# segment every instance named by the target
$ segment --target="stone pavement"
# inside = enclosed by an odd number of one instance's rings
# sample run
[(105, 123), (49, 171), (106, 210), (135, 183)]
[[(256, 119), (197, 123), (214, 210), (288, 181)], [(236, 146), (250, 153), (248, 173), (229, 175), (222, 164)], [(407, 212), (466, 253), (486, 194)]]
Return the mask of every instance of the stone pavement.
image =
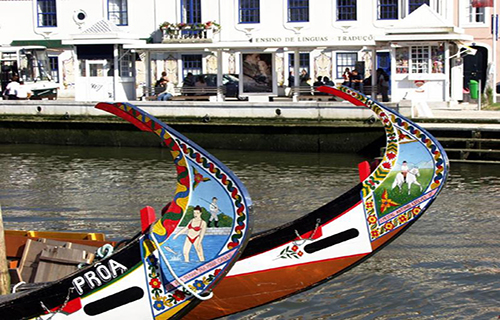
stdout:
[(457, 108), (447, 108), (434, 109), (432, 110), (433, 116), (432, 118), (425, 117), (418, 118), (414, 118), (415, 121), (427, 129), (450, 128), (458, 128), (466, 130), (474, 129), (478, 129), (500, 131), (500, 111), (482, 110), (473, 109), (469, 107), (461, 109)]

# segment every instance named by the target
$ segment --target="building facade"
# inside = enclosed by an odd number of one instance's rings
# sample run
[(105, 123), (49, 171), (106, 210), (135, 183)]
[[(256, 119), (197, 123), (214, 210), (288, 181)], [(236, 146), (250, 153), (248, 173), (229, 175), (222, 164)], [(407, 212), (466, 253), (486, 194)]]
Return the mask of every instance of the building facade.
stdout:
[[(77, 100), (134, 100), (141, 96), (144, 88), (150, 88), (163, 71), (176, 86), (181, 86), (187, 74), (219, 74), (217, 86), (225, 84), (223, 74), (233, 74), (239, 77), (238, 96), (256, 99), (287, 94), (291, 87), (303, 86), (299, 74), (308, 73), (310, 85), (318, 76), (327, 77), (337, 83), (342, 83), (345, 69), (357, 70), (366, 85), (365, 92), (375, 94), (379, 77), (370, 77), (382, 68), (389, 77), (391, 101), (404, 99), (451, 103), (465, 99), (463, 93), (476, 68), (484, 78), (493, 87), (498, 69), (494, 60), (495, 41), (484, 32), (491, 28), (493, 8), (476, 9), (471, 6), (473, 0), (284, 0), (261, 1), (257, 0), (178, 0), (167, 1), (149, 0), (140, 1), (122, 0), (47, 0), (15, 1), (0, 1), (0, 43), (13, 45), (24, 43), (46, 44), (51, 47), (54, 71), (61, 83), (63, 95), (74, 95)], [(471, 58), (473, 52), (482, 52), (483, 58)]]

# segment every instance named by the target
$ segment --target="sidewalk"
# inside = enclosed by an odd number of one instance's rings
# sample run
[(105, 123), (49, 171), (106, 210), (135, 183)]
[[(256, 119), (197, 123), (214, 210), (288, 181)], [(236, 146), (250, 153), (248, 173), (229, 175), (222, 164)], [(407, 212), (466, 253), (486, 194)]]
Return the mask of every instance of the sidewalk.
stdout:
[(500, 131), (500, 111), (484, 110), (477, 110), (477, 105), (464, 105), (463, 108), (442, 108), (432, 109), (433, 117), (417, 117), (413, 119), (423, 127), (427, 129), (436, 129), (459, 128), (465, 130), (469, 130), (478, 129), (485, 130)]

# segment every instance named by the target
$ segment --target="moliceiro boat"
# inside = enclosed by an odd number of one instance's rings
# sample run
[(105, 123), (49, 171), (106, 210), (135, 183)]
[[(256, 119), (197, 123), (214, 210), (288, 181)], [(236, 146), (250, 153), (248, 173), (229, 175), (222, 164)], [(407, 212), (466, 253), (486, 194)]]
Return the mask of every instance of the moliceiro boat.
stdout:
[[(182, 135), (143, 111), (129, 104), (115, 104), (99, 103), (96, 107), (114, 114), (130, 122), (142, 130), (153, 132), (161, 138), (172, 153), (177, 173), (177, 188), (173, 199), (164, 209), (161, 218), (154, 222), (154, 209), (147, 207), (140, 211), (144, 221), (150, 221), (155, 223), (145, 225), (142, 231), (119, 250), (61, 279), (44, 284), (35, 289), (12, 294), (6, 297), (0, 297), (0, 319), (144, 319), (179, 319), (185, 315), (197, 304), (212, 297), (212, 290), (234, 264), (248, 241), (250, 233), (249, 216), (252, 203), (246, 190), (237, 177), (217, 159)], [(214, 228), (209, 223), (210, 215), (222, 213), (226, 227), (220, 232), (212, 232)], [(47, 254), (41, 262), (52, 261), (65, 262), (60, 254), (69, 248), (59, 248), (42, 254)]]
[(449, 168), (447, 156), (441, 145), (425, 130), (396, 112), (350, 88), (343, 86), (337, 88), (323, 86), (318, 90), (346, 100), (357, 106), (363, 106), (371, 109), (382, 123), (386, 133), (386, 148), (382, 160), (374, 170), (365, 170), (360, 183), (344, 194), (310, 213), (292, 222), (252, 236), (242, 256), (216, 289), (213, 298), (199, 304), (185, 319), (204, 319), (221, 317), (279, 300), (314, 287), (346, 271), (364, 261), (404, 232), (427, 210), (444, 186)]
[[(356, 105), (370, 108), (380, 120), (386, 133), (386, 146), (384, 154), (376, 168), (362, 170), (360, 183), (344, 194), (296, 220), (270, 230), (253, 235), (238, 260), (213, 290), (210, 298), (200, 295), (198, 305), (193, 301), (179, 311), (175, 306), (166, 313), (157, 313), (154, 306), (163, 307), (172, 299), (163, 298), (167, 289), (160, 287), (161, 295), (155, 296), (157, 272), (163, 272), (165, 268), (157, 267), (163, 261), (172, 261), (171, 255), (162, 259), (155, 248), (170, 244), (169, 231), (162, 222), (172, 220), (172, 213), (168, 213), (152, 226), (153, 234), (157, 228), (160, 246), (151, 244), (151, 240), (145, 236), (133, 240), (128, 246), (134, 245), (141, 248), (141, 257), (155, 257), (145, 262), (143, 258), (138, 262), (129, 257), (133, 262), (149, 266), (153, 276), (136, 276), (140, 281), (149, 280), (150, 287), (142, 289), (149, 298), (129, 305), (150, 307), (153, 313), (139, 316), (140, 310), (136, 310), (134, 319), (149, 319), (153, 316), (162, 320), (161, 315), (184, 315), (191, 305), (195, 307), (183, 318), (190, 319), (209, 319), (222, 317), (279, 300), (314, 287), (337, 276), (364, 261), (404, 232), (427, 210), (444, 186), (449, 170), (448, 159), (441, 145), (426, 131), (396, 112), (352, 89), (341, 86), (337, 88), (320, 86), (319, 91), (335, 95)], [(162, 136), (162, 129), (150, 124), (139, 110), (129, 104), (98, 104), (98, 108), (111, 111), (133, 123), (142, 130), (154, 132)], [(87, 290), (84, 294), (90, 304), (104, 298), (100, 293)], [(183, 142), (179, 142), (185, 158), (190, 162), (205, 163), (182, 147)], [(245, 207), (245, 218), (250, 202), (246, 197), (246, 192), (241, 185), (238, 189)], [(115, 292), (129, 290), (125, 280), (115, 282), (123, 286), (106, 293), (111, 298)], [(237, 237), (237, 218), (233, 223), (232, 239)], [(182, 194), (184, 183), (179, 183), (176, 195)], [(114, 299), (109, 298), (100, 308), (107, 304), (113, 305)], [(66, 293), (59, 295), (59, 302), (52, 305), (61, 305), (61, 299), (65, 297)], [(127, 303), (113, 308), (126, 310)], [(0, 315), (7, 306), (3, 302), (0, 306)], [(185, 172), (182, 167), (178, 168), (179, 178)], [(120, 274), (119, 266), (108, 266)], [(237, 205), (234, 201), (235, 217), (238, 213)], [(197, 181), (201, 184), (205, 183), (199, 175)], [(125, 266), (126, 259), (117, 260)], [(33, 304), (40, 296), (30, 299)], [(201, 173), (201, 164), (195, 170)], [(174, 160), (179, 155), (174, 150)], [(82, 304), (87, 305), (87, 301), (82, 298)], [(203, 176), (213, 178), (204, 172)], [(163, 242), (164, 233), (168, 238)], [(169, 250), (159, 250), (167, 254)], [(242, 249), (244, 240), (239, 244)], [(223, 180), (216, 180), (225, 185)], [(68, 279), (73, 279), (79, 272)], [(76, 295), (72, 292), (71, 299)], [(207, 165), (211, 173), (211, 166)]]

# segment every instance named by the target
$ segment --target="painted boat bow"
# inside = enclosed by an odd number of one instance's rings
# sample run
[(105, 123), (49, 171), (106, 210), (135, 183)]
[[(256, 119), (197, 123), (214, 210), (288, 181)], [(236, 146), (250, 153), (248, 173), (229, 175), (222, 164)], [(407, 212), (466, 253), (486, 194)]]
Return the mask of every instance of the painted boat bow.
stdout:
[(443, 148), (428, 132), (396, 112), (352, 89), (342, 86), (337, 88), (323, 86), (319, 91), (335, 95), (352, 103), (356, 106), (363, 106), (372, 110), (381, 122), (386, 133), (386, 149), (380, 163), (366, 179), (349, 191), (314, 211), (292, 222), (253, 236), (240, 259), (214, 291), (215, 296), (211, 301), (203, 302), (188, 315), (188, 319), (221, 317), (285, 298), (316, 286), (337, 276), (364, 261), (404, 232), (426, 211), (442, 189), (447, 178), (449, 163)]

